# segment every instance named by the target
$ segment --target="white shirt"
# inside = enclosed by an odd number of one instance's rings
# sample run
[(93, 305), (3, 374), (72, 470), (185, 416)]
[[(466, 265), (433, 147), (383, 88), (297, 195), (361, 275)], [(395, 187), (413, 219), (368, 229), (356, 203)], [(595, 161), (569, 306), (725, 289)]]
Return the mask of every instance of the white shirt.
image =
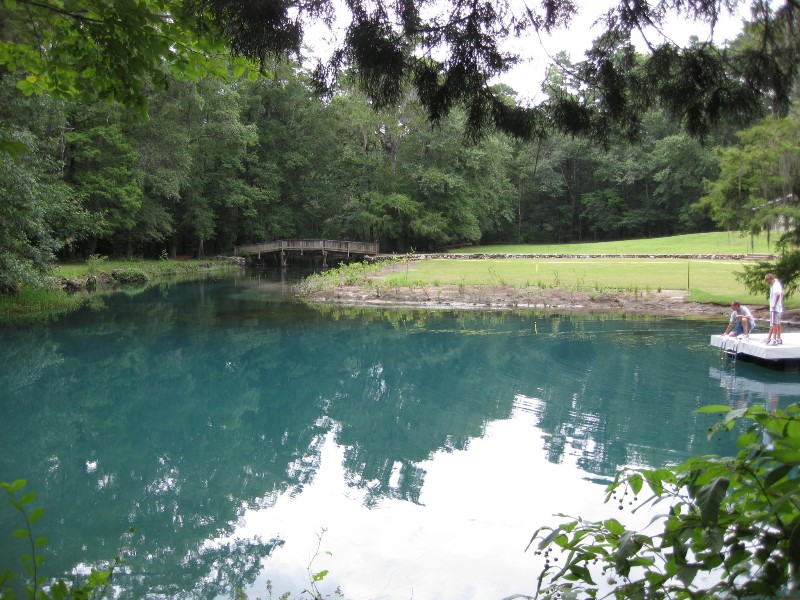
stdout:
[(778, 279), (775, 279), (771, 285), (770, 290), (770, 311), (777, 312), (783, 312), (783, 289), (782, 285)]
[(740, 308), (732, 311), (730, 319), (730, 323), (734, 323), (740, 318), (745, 318), (749, 320), (752, 325), (753, 317), (751, 311), (745, 306), (740, 306)]

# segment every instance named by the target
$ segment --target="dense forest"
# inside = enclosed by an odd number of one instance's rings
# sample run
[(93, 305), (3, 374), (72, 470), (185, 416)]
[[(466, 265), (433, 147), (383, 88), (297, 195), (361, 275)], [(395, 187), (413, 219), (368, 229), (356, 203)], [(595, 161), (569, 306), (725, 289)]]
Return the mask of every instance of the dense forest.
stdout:
[[(329, 238), (379, 242), (382, 251), (434, 250), (453, 245), (498, 241), (564, 242), (659, 236), (723, 228), (759, 231), (794, 218), (800, 159), (800, 120), (796, 109), (777, 108), (765, 96), (760, 111), (717, 120), (707, 134), (699, 135), (666, 106), (648, 106), (635, 117), (635, 136), (630, 121), (609, 121), (601, 144), (594, 136), (569, 133), (554, 125), (525, 136), (486, 126), (475, 136), (469, 106), (455, 105), (432, 121), (429, 107), (412, 84), (399, 89), (395, 103), (377, 103), (364, 92), (363, 74), (343, 69), (329, 93), (321, 94), (313, 73), (298, 61), (285, 57), (249, 70), (233, 57), (211, 76), (177, 76), (167, 69), (148, 71), (135, 102), (109, 102), (110, 93), (33, 93), (30, 82), (0, 64), (0, 290), (34, 282), (52, 258), (75, 259), (98, 255), (159, 257), (202, 256), (232, 252), (234, 245), (283, 238)], [(576, 66), (562, 54), (543, 85), (543, 95), (553, 99), (576, 93), (583, 83)], [(498, 84), (491, 91), (512, 113), (516, 106), (514, 89)], [(744, 48), (758, 41), (760, 29), (751, 25), (735, 43)]]
[(378, 111), (353, 87), (344, 87), (327, 103), (313, 94), (304, 72), (292, 64), (278, 65), (270, 77), (257, 80), (208, 78), (191, 82), (171, 80), (165, 90), (149, 96), (149, 118), (143, 119), (138, 111), (99, 101), (94, 103), (21, 96), (9, 77), (0, 81), (3, 127), (32, 150), (16, 158), (4, 157), (3, 186), (6, 198), (37, 195), (36, 207), (56, 211), (64, 244), (58, 255), (68, 258), (98, 254), (159, 256), (228, 254), (236, 244), (290, 237), (378, 241), (384, 251), (428, 250), (481, 241), (563, 242), (667, 235), (708, 230), (714, 226), (709, 210), (696, 205), (705, 192), (704, 184), (718, 178), (720, 156), (714, 145), (731, 145), (737, 140), (732, 129), (719, 131), (716, 138), (702, 141), (687, 135), (661, 111), (651, 111), (644, 120), (644, 136), (635, 143), (620, 141), (604, 149), (583, 138), (556, 133), (544, 141), (523, 142), (496, 131), (473, 143), (463, 138), (464, 115), (456, 110), (438, 126), (431, 126), (411, 93), (397, 109)]

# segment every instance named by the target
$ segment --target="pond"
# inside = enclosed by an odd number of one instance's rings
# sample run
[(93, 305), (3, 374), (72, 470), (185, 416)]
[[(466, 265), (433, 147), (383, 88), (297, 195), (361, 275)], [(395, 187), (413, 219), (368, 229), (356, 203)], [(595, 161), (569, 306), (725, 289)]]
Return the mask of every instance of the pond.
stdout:
[[(680, 319), (467, 311), (445, 312), (307, 307), (288, 296), (288, 286), (261, 274), (236, 278), (163, 285), (96, 298), (93, 305), (45, 327), (6, 327), (0, 335), (1, 440), (0, 481), (24, 478), (46, 512), (35, 533), (47, 536), (45, 569), (49, 577), (83, 573), (120, 555), (125, 565), (114, 576), (115, 598), (231, 598), (238, 589), (253, 598), (291, 592), (295, 598), (309, 586), (309, 572), (329, 571), (319, 588), (330, 594), (338, 586), (345, 598), (499, 598), (535, 591), (539, 558), (524, 550), (536, 527), (557, 522), (556, 512), (595, 518), (622, 515), (604, 501), (603, 487), (622, 465), (661, 466), (699, 453), (734, 453), (734, 438), (707, 440), (706, 430), (715, 417), (692, 412), (705, 404), (743, 405), (800, 402), (800, 376), (740, 363), (734, 372), (709, 345), (709, 336), (720, 331), (725, 323)], [(17, 566), (25, 548), (8, 542), (0, 545), (0, 566)], [(9, 507), (0, 508), (1, 536), (22, 526)]]

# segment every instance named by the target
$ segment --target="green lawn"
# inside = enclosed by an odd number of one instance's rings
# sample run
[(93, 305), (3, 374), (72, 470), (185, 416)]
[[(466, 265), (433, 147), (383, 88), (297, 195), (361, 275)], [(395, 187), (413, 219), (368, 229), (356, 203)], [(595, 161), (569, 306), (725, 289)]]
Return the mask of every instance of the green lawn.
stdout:
[(710, 232), (712, 233), (691, 234), (667, 237), (620, 241), (566, 244), (521, 245), (495, 245), (473, 246), (450, 250), (451, 253), (499, 253), (522, 254), (723, 254), (773, 253), (777, 235), (771, 236), (769, 245), (766, 235), (742, 237), (739, 232)]
[[(602, 259), (533, 259), (521, 258), (474, 260), (436, 259), (415, 261), (403, 269), (386, 276), (385, 280), (400, 283), (404, 280), (410, 284), (439, 285), (509, 285), (522, 288), (531, 286), (546, 287), (561, 286), (591, 290), (615, 289), (638, 290), (690, 290), (689, 300), (703, 302), (712, 302), (727, 305), (734, 298), (748, 305), (765, 305), (767, 297), (749, 294), (735, 276), (745, 263), (737, 260), (635, 259), (606, 258)], [(787, 299), (787, 308), (800, 308), (800, 300)]]

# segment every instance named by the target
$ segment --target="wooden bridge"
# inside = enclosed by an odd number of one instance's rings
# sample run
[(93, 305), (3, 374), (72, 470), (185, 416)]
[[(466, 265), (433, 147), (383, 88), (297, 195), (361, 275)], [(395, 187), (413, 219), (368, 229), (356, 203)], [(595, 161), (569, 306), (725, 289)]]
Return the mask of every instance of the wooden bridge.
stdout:
[(328, 240), (288, 239), (238, 246), (233, 249), (236, 256), (245, 255), (256, 255), (259, 260), (262, 254), (280, 253), (280, 266), (285, 266), (289, 253), (298, 253), (302, 256), (306, 253), (321, 253), (323, 261), (323, 266), (327, 266), (327, 259), (328, 253), (349, 257), (354, 254), (359, 255), (374, 255), (379, 253), (379, 243), (348, 241)]

